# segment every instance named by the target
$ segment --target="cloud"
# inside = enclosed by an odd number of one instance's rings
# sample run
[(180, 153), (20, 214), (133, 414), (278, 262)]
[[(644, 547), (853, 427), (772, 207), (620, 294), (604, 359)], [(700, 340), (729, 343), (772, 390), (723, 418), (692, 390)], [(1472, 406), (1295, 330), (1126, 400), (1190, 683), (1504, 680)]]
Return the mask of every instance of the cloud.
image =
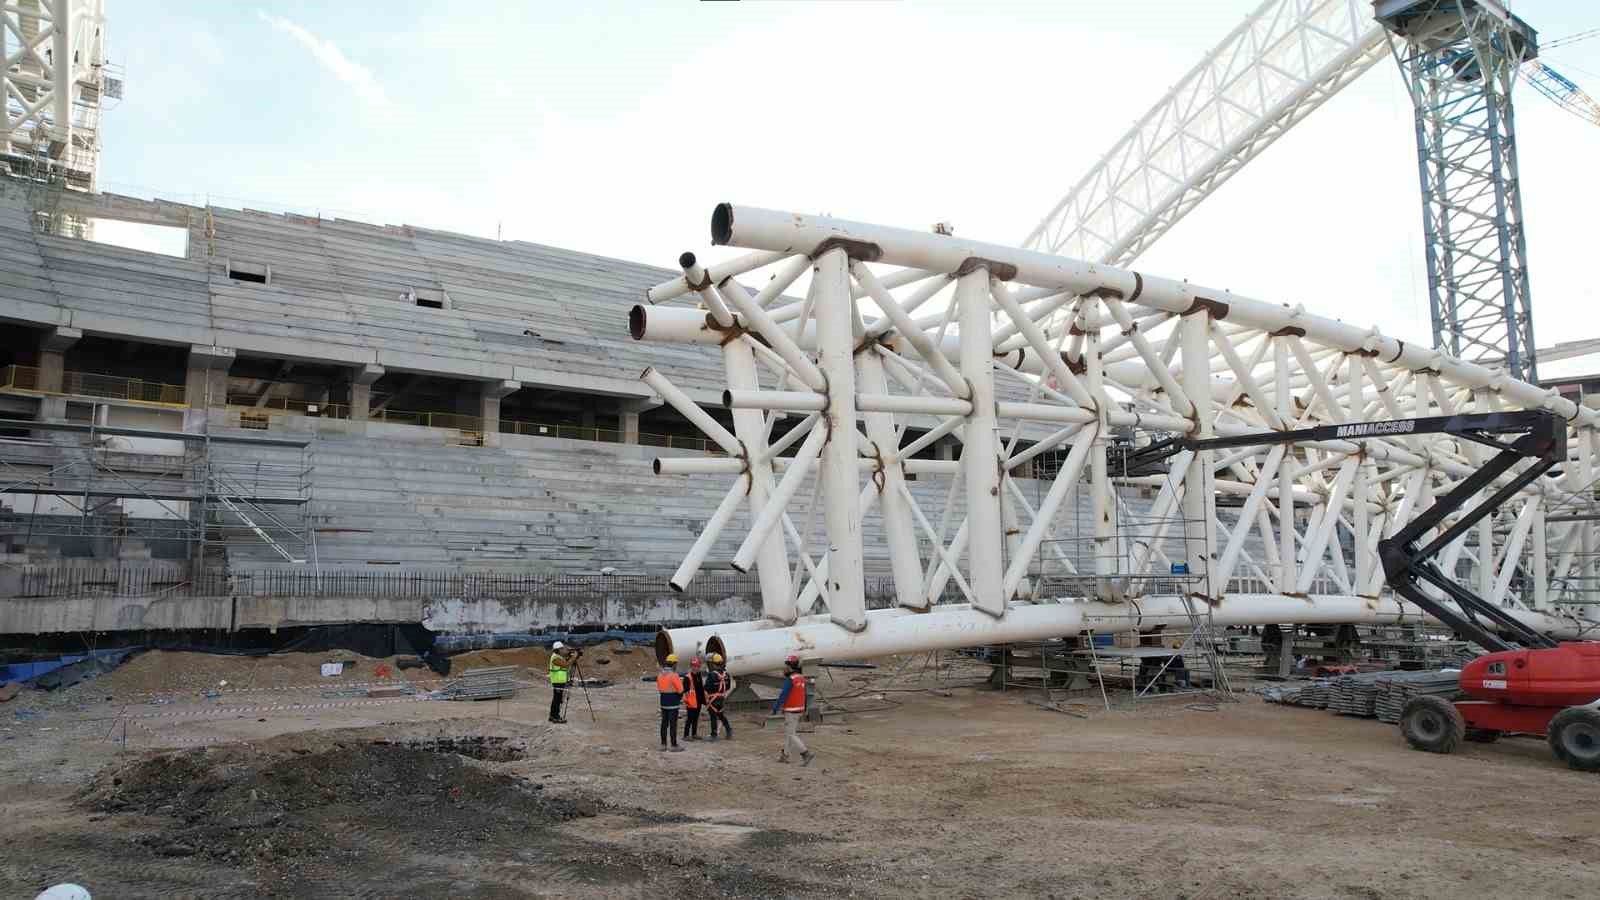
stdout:
[(371, 69), (351, 60), (332, 42), (321, 38), (292, 21), (258, 10), (258, 16), (274, 29), (287, 34), (306, 48), (325, 69), (348, 86), (363, 100), (374, 105), (383, 106), (390, 104), (389, 98)]

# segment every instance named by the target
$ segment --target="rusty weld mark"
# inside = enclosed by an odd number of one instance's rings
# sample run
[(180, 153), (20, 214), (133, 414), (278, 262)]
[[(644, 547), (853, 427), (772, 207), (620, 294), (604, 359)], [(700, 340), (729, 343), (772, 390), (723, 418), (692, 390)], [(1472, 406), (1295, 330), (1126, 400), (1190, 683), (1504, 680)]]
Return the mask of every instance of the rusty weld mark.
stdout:
[(1014, 280), (1017, 276), (1018, 270), (1014, 264), (990, 260), (979, 257), (967, 257), (950, 275), (957, 278), (985, 268), (992, 277), (1003, 282)]
[(1229, 310), (1229, 305), (1223, 302), (1203, 297), (1195, 297), (1191, 306), (1179, 315), (1186, 316), (1205, 310), (1210, 312), (1213, 319), (1221, 321), (1227, 317)]
[(1123, 294), (1120, 290), (1107, 286), (1100, 286), (1085, 296), (1098, 299), (1115, 299), (1119, 300), (1123, 299)]
[(1305, 337), (1307, 333), (1303, 327), (1295, 326), (1290, 325), (1268, 333), (1270, 337), (1276, 337), (1291, 336), (1296, 337)]
[(1135, 279), (1135, 285), (1134, 289), (1126, 302), (1133, 303), (1141, 296), (1144, 284), (1143, 279), (1141, 274), (1136, 271), (1132, 273)]
[(1059, 355), (1063, 363), (1069, 371), (1075, 374), (1084, 374), (1086, 371), (1086, 360), (1082, 360), (1075, 362), (1071, 359), (1066, 351), (1060, 351)]
[(1088, 332), (1078, 326), (1076, 318), (1069, 327), (1069, 335), (1073, 336), (1086, 335)]
[(870, 442), (871, 453), (867, 456), (875, 462), (871, 477), (879, 492), (882, 493), (886, 487), (886, 478), (884, 456), (876, 441)]
[(1208, 606), (1215, 607), (1220, 605), (1220, 599), (1214, 599), (1202, 593), (1196, 592), (1191, 592), (1189, 596), (1191, 600), (1200, 600), (1206, 603)]
[(702, 268), (702, 281), (697, 284), (689, 279), (688, 273), (684, 274), (685, 281), (690, 289), (698, 292), (707, 290), (711, 288), (713, 284), (710, 272), (708, 268)]
[(834, 249), (843, 249), (849, 259), (864, 262), (874, 262), (880, 259), (882, 255), (881, 247), (874, 243), (838, 237), (825, 239), (810, 252), (809, 257), (814, 261), (827, 252)]
[(1404, 346), (1404, 341), (1398, 338), (1396, 339), (1397, 349), (1396, 354), (1394, 358), (1386, 361), (1388, 363), (1395, 363), (1403, 356), (1405, 347)]
[(1375, 358), (1379, 355), (1376, 349), (1370, 350), (1358, 348), (1354, 350), (1346, 351), (1347, 355), (1352, 355), (1371, 358)]

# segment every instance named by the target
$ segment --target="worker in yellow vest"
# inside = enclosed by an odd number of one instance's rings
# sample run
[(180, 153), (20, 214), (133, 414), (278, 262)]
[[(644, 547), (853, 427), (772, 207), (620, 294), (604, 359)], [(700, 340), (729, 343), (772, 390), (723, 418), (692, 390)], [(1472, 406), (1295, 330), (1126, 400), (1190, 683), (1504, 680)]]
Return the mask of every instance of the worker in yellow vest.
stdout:
[(569, 665), (575, 664), (581, 653), (580, 648), (569, 648), (558, 640), (553, 646), (548, 663), (548, 675), (552, 690), (552, 698), (549, 716), (550, 723), (566, 724), (563, 708), (570, 681)]
[(791, 749), (797, 750), (802, 767), (809, 765), (814, 755), (799, 737), (800, 722), (806, 708), (806, 682), (798, 656), (790, 655), (785, 660), (785, 680), (784, 685), (773, 707), (773, 714), (777, 714), (781, 708), (784, 720), (785, 743), (778, 761), (786, 763), (790, 761)]

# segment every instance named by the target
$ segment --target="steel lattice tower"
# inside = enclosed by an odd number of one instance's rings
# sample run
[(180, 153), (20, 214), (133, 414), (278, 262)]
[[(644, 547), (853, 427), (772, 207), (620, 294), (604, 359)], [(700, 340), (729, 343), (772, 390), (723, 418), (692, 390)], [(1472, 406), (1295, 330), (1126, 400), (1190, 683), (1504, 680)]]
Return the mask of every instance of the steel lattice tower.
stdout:
[(1434, 346), (1465, 359), (1504, 366), (1510, 375), (1533, 383), (1537, 377), (1511, 93), (1520, 65), (1538, 54), (1535, 31), (1493, 0), (1379, 0), (1375, 5), (1376, 18), (1391, 32), (1391, 46), (1414, 105)]

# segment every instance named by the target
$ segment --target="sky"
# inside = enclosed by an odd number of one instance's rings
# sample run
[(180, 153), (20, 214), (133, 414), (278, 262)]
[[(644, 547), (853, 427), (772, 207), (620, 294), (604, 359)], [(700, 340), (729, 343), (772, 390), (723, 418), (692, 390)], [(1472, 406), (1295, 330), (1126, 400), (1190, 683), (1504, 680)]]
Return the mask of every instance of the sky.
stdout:
[[(446, 229), (484, 237), (525, 240), (670, 267), (683, 249), (707, 253), (710, 211), (719, 200), (915, 228), (945, 220), (973, 238), (1017, 244), (1115, 140), (1261, 0), (1125, 0), (1119, 3), (896, 0), (719, 3), (573, 2), (216, 2), (107, 0), (109, 56), (125, 68), (125, 99), (105, 116), (101, 189), (140, 196)], [(1138, 269), (1291, 304), (1426, 343), (1429, 331), (1412, 113), (1395, 64), (1385, 59), (1250, 164), (1138, 259)], [(1589, 270), (1599, 189), (1600, 131), (1521, 85), (1515, 97), (1536, 343), (1600, 337), (1600, 288)], [(1510, 5), (1548, 41), (1600, 27), (1600, 4), (1587, 0), (1521, 0)], [(1600, 98), (1600, 38), (1550, 50), (1544, 61)], [(1562, 375), (1575, 365), (1549, 364), (1540, 376)], [(1600, 357), (1575, 366), (1600, 372)]]

